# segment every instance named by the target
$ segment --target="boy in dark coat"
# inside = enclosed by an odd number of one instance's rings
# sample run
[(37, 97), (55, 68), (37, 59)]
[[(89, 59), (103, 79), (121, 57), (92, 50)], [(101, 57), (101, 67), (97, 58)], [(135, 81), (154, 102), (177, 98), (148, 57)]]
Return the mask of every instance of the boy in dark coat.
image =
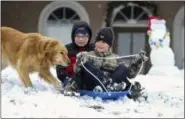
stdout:
[(83, 51), (88, 51), (93, 50), (93, 45), (90, 44), (92, 33), (92, 31), (90, 27), (87, 22), (83, 21), (77, 21), (79, 22), (75, 22), (73, 26), (71, 35), (72, 43), (66, 45), (66, 47), (68, 51), (68, 57), (69, 57), (71, 61), (71, 65), (70, 65), (66, 68), (60, 65), (57, 65), (56, 67), (56, 71), (58, 79), (63, 82), (64, 86), (65, 86), (70, 78), (74, 75), (73, 68), (76, 61), (76, 54)]
[[(95, 50), (90, 52), (83, 52), (78, 54), (77, 57), (77, 61), (74, 67), (75, 76), (76, 76), (72, 81), (72, 82), (67, 85), (66, 88), (67, 91), (74, 90), (74, 91), (80, 89), (94, 91), (92, 90), (97, 91), (97, 90), (102, 92), (105, 91), (118, 91), (131, 90), (132, 93), (127, 97), (135, 99), (137, 98), (141, 95), (140, 91), (142, 90), (139, 82), (135, 82), (133, 85), (128, 79), (129, 78), (133, 78), (138, 74), (140, 67), (141, 69), (141, 64), (147, 60), (147, 58), (144, 54), (144, 52), (141, 52), (137, 55), (135, 57), (133, 61), (130, 66), (126, 67), (124, 63), (117, 59), (118, 55), (115, 54), (111, 52), (111, 47), (113, 43), (114, 38), (114, 34), (111, 28), (107, 27), (103, 28), (100, 28), (98, 32), (95, 41)], [(86, 70), (88, 69), (89, 71)], [(89, 73), (91, 72), (92, 74)], [(97, 78), (94, 77), (96, 76)]]

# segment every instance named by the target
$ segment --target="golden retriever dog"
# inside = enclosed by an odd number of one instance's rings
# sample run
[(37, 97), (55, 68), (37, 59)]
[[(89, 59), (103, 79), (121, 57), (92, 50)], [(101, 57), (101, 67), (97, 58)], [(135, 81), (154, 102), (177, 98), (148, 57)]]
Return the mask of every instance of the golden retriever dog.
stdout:
[(71, 63), (68, 57), (68, 52), (64, 45), (62, 44), (57, 40), (44, 36), (43, 36), (38, 33), (24, 33), (9, 27), (1, 27), (1, 43), (2, 43), (1, 47), (2, 55), (3, 59), (7, 60), (12, 67), (15, 68), (18, 73), (21, 80), (25, 87), (33, 86), (32, 85), (32, 83), (29, 77), (29, 73), (33, 72), (34, 71), (39, 72), (39, 75), (42, 79), (50, 84), (54, 85), (57, 89), (62, 90), (63, 88), (60, 81), (55, 78), (51, 73), (50, 71), (50, 67), (54, 65), (60, 65), (67, 66)]

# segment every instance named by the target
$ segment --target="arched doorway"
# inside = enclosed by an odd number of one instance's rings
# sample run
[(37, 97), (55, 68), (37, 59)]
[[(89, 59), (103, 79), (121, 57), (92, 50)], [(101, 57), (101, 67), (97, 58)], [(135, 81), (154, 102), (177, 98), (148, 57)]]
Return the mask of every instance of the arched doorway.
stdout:
[(88, 14), (87, 13), (84, 7), (77, 2), (73, 1), (55, 1), (48, 4), (42, 11), (39, 20), (38, 27), (38, 31), (43, 34), (47, 36), (55, 38), (61, 41), (62, 43), (67, 44), (71, 42), (71, 32), (73, 24), (75, 21), (82, 20), (86, 21), (89, 23), (90, 23)]
[(184, 26), (185, 28), (184, 19), (185, 21), (184, 16), (185, 18), (184, 13), (184, 6), (182, 6), (177, 13), (174, 19), (173, 26), (173, 34), (172, 45), (175, 56), (175, 61), (176, 67), (177, 65), (180, 69), (184, 68)]
[[(156, 8), (151, 9), (150, 8), (152, 8), (151, 5), (148, 9), (148, 6), (146, 5), (140, 5), (138, 1), (138, 3), (132, 2), (128, 2), (126, 5), (123, 1), (123, 4), (121, 4), (114, 8), (112, 11), (111, 19), (109, 21), (109, 25), (113, 27), (114, 28), (115, 36), (115, 40), (113, 48), (113, 51), (122, 56), (124, 55), (128, 55), (137, 53), (142, 49), (146, 51), (148, 56), (149, 56), (150, 50), (150, 48), (148, 44), (148, 38), (147, 34), (148, 26), (148, 17), (152, 15), (155, 15), (153, 10)], [(151, 65), (150, 61), (148, 61), (144, 67), (142, 72), (143, 74), (147, 73)], [(130, 64), (132, 62), (126, 61), (125, 62), (126, 64)]]

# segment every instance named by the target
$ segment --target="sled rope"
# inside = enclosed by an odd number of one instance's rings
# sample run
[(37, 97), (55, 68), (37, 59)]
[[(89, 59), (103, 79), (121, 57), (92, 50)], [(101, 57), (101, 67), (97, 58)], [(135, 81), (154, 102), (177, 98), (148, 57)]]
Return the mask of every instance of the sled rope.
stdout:
[(144, 63), (143, 62), (145, 61), (142, 60), (140, 69), (139, 70), (137, 74), (136, 73), (136, 77), (141, 71), (143, 67)]
[[(93, 57), (99, 59), (121, 59), (134, 57), (139, 54), (134, 54), (132, 55), (120, 56), (107, 58), (94, 56), (92, 55), (85, 55), (88, 56)], [(137, 74), (138, 75), (141, 71), (143, 67), (143, 63), (144, 65), (143, 61), (143, 59), (141, 65), (141, 66)]]
[(94, 57), (98, 59), (121, 59), (134, 57), (138, 54), (134, 54), (132, 55), (121, 56), (111, 57), (106, 58), (102, 57), (99, 57), (91, 55), (85, 55), (87, 56)]
[[(83, 68), (95, 78), (102, 86), (107, 93), (109, 92), (106, 88), (104, 84), (100, 81), (100, 79), (87, 69), (84, 65), (81, 59), (81, 64)], [(109, 58), (97, 57), (98, 56), (86, 55), (89, 56), (102, 59), (120, 59), (125, 58), (134, 57), (137, 55), (135, 54), (133, 55), (129, 55), (125, 56), (115, 57), (111, 58), (113, 57)], [(142, 60), (141, 66), (137, 74), (136, 73), (136, 77), (141, 71), (143, 67), (143, 63), (144, 64)], [(131, 85), (129, 89), (130, 90), (131, 90), (132, 84)]]
[[(144, 64), (142, 60), (141, 66), (137, 74), (136, 73), (136, 77), (141, 71), (143, 67), (143, 63)], [(133, 85), (132, 82), (131, 85), (129, 89), (130, 91)]]

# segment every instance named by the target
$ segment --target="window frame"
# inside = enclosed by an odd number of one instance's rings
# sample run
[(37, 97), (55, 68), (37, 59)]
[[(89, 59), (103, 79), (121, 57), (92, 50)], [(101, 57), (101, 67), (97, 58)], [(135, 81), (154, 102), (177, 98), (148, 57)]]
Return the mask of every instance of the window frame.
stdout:
[(38, 23), (38, 32), (42, 34), (47, 35), (45, 30), (47, 26), (47, 21), (50, 14), (57, 9), (63, 7), (67, 7), (73, 10), (79, 15), (81, 21), (82, 20), (83, 20), (89, 23), (90, 24), (89, 16), (86, 10), (80, 3), (73, 1), (54, 1), (52, 2), (45, 6), (45, 7), (41, 12)]

